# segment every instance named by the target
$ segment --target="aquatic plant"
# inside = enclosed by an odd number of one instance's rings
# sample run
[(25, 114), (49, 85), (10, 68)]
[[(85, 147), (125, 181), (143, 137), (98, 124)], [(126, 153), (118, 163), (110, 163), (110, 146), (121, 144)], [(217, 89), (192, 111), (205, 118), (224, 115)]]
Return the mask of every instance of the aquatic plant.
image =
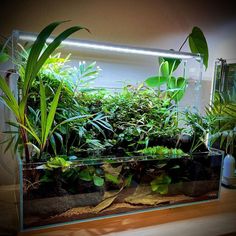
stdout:
[(171, 184), (171, 177), (164, 173), (163, 173), (158, 176), (150, 183), (152, 191), (155, 192), (160, 193), (158, 194), (163, 194), (163, 195), (168, 193), (168, 185)]

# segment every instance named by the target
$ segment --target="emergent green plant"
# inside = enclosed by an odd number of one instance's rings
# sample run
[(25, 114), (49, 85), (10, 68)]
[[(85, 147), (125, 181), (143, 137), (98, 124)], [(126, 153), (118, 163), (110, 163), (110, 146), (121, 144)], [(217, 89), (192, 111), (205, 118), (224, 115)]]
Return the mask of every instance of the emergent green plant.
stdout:
[[(181, 59), (161, 58), (159, 60), (160, 67), (159, 65), (159, 71), (158, 75), (153, 76), (146, 79), (145, 82), (149, 87), (158, 88), (159, 92), (162, 85), (166, 85), (166, 94), (177, 103), (181, 100), (184, 95), (187, 83), (186, 78), (182, 77), (177, 77), (177, 78), (173, 76), (173, 72), (177, 69), (181, 62)], [(180, 51), (188, 39), (190, 49), (192, 53), (200, 53), (203, 57), (203, 63), (206, 70), (208, 66), (208, 47), (207, 42), (203, 33), (198, 27), (194, 27), (181, 46), (178, 51)]]
[(51, 171), (55, 169), (61, 169), (63, 173), (64, 172), (67, 170), (68, 170), (72, 163), (71, 161), (65, 160), (65, 158), (59, 156), (55, 156), (57, 157), (50, 158), (50, 160), (45, 163), (47, 164), (44, 164), (44, 168)]
[(155, 147), (151, 147), (145, 148), (144, 149), (137, 151), (139, 152), (146, 155), (161, 155), (161, 158), (165, 157), (162, 155), (167, 155), (171, 157), (170, 155), (179, 156), (185, 155), (185, 154), (181, 149), (173, 148), (169, 148), (161, 146), (153, 146)]
[(202, 115), (196, 110), (194, 110), (186, 109), (184, 112), (184, 123), (185, 127), (182, 132), (184, 133), (182, 134), (187, 134), (191, 136), (192, 137), (191, 142), (191, 146), (190, 151), (191, 153), (197, 150), (198, 150), (199, 147), (203, 145), (205, 146), (207, 135), (209, 132), (209, 119), (206, 117)]
[(17, 121), (20, 125), (20, 134), (24, 147), (26, 163), (30, 161), (30, 155), (28, 147), (28, 134), (26, 129), (27, 125), (27, 116), (24, 114), (27, 114), (27, 103), (30, 91), (31, 86), (41, 68), (45, 62), (49, 57), (61, 43), (65, 39), (73, 33), (79, 30), (84, 29), (88, 31), (86, 28), (79, 26), (70, 27), (57, 36), (44, 50), (45, 43), (55, 28), (66, 21), (56, 22), (52, 23), (43, 29), (39, 34), (36, 40), (32, 46), (26, 65), (23, 81), (23, 85), (21, 93), (19, 103), (13, 93), (6, 82), (4, 78), (0, 77), (0, 87), (4, 94), (1, 97), (4, 102), (8, 108), (12, 111)]

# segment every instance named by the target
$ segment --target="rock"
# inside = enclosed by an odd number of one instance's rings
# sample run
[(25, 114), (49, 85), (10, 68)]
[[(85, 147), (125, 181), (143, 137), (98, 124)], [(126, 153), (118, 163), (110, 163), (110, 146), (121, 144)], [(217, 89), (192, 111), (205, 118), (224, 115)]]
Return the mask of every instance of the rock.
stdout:
[(102, 200), (103, 199), (103, 195), (99, 192), (96, 192), (92, 193), (88, 193), (72, 195), (68, 195), (59, 197), (43, 198), (31, 200), (28, 200), (24, 201), (24, 214), (26, 217), (35, 215), (37, 216), (41, 215), (42, 216), (48, 216), (58, 214), (66, 211), (69, 209), (80, 206), (91, 206), (99, 204)]

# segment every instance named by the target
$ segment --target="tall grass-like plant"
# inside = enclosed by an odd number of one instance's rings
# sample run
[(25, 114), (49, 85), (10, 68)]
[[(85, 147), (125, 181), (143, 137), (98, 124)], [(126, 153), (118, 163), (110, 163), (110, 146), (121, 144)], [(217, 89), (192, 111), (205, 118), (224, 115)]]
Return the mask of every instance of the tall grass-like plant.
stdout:
[[(1, 96), (2, 100), (7, 106), (11, 110), (15, 117), (17, 122), (20, 126), (20, 134), (24, 148), (26, 162), (30, 162), (30, 155), (28, 147), (28, 133), (27, 126), (29, 125), (26, 114), (27, 112), (27, 102), (29, 95), (30, 89), (33, 81), (36, 77), (41, 68), (45, 62), (49, 57), (58, 47), (61, 43), (65, 39), (75, 32), (79, 30), (84, 29), (88, 31), (88, 29), (80, 26), (71, 27), (67, 29), (61, 33), (44, 49), (45, 44), (47, 40), (51, 34), (58, 26), (67, 21), (63, 21), (59, 22), (54, 22), (45, 27), (39, 34), (36, 40), (32, 46), (27, 62), (23, 80), (23, 84), (21, 97), (19, 101), (15, 98), (13, 93), (4, 78), (0, 77), (0, 87), (4, 94)], [(51, 110), (54, 110), (57, 104), (56, 100), (58, 100), (57, 95), (59, 98), (60, 91), (60, 87), (56, 94), (54, 102), (52, 105)], [(40, 108), (43, 109), (42, 116), (42, 124), (45, 125), (46, 120), (45, 113), (43, 107)], [(43, 132), (43, 140), (44, 142), (48, 132), (50, 124)], [(52, 112), (49, 112), (48, 117), (50, 122), (53, 117)]]
[(58, 104), (59, 99), (62, 87), (62, 82), (59, 86), (56, 92), (53, 100), (50, 107), (49, 111), (47, 113), (47, 101), (45, 93), (45, 87), (44, 87), (42, 79), (40, 79), (40, 109), (41, 121), (40, 126), (41, 128), (39, 133), (36, 132), (34, 128), (31, 124), (29, 120), (25, 116), (26, 122), (26, 126), (25, 126), (21, 124), (17, 124), (19, 125), (23, 128), (34, 138), (38, 145), (36, 147), (32, 142), (28, 142), (27, 145), (33, 146), (36, 150), (40, 156), (44, 150), (50, 138), (55, 131), (58, 127), (69, 122), (71, 122), (78, 119), (88, 117), (88, 115), (79, 116), (75, 116), (65, 120), (55, 126), (53, 126), (54, 118), (57, 110)]

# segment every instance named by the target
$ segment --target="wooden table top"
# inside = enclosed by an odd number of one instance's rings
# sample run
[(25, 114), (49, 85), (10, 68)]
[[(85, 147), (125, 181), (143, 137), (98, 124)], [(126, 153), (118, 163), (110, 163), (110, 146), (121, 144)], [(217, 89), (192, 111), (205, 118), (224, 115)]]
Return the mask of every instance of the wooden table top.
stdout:
[(197, 235), (201, 236), (204, 235), (210, 236), (215, 235), (227, 236), (236, 235), (236, 190), (231, 190), (224, 188), (222, 188), (220, 199), (209, 202), (173, 208), (133, 214), (129, 215), (120, 216), (87, 222), (71, 224), (26, 232), (19, 233), (18, 236), (26, 236), (30, 235), (35, 236), (78, 236), (119, 235), (126, 235), (133, 236), (138, 235), (145, 236), (167, 235), (165, 236), (173, 235), (177, 236), (179, 235), (183, 236), (190, 235), (192, 236)]

